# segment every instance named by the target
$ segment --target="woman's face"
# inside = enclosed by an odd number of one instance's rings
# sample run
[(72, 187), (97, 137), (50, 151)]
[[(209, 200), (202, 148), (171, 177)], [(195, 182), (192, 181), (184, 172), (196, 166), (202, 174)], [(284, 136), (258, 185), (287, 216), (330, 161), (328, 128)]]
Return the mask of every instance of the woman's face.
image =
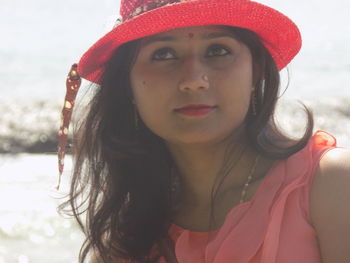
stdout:
[[(142, 40), (140, 49), (131, 71), (131, 83), (134, 99), (140, 116), (149, 129), (154, 133), (170, 143), (204, 143), (221, 141), (242, 125), (248, 110), (253, 86), (253, 76), (252, 57), (248, 48), (234, 37), (233, 33), (223, 27), (215, 26), (198, 26), (171, 30), (146, 38)], [(190, 104), (203, 104), (214, 106), (208, 114), (194, 116), (181, 113), (177, 109)]]

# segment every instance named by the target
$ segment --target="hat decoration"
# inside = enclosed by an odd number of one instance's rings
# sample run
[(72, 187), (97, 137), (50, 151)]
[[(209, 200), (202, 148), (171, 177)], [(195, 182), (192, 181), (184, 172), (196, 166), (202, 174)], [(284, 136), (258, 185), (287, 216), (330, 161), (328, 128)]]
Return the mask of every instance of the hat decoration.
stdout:
[[(124, 13), (123, 10), (121, 11), (124, 16), (124, 21), (128, 20), (134, 17), (143, 13), (163, 6), (168, 5), (175, 3), (188, 1), (190, 0), (156, 0), (152, 1), (141, 1), (138, 6), (136, 4), (136, 6), (131, 4), (128, 9), (127, 7)], [(137, 0), (133, 2), (137, 3)], [(135, 10), (133, 11), (129, 12), (131, 11), (129, 10)], [(129, 1), (129, 3), (131, 2), (133, 1)]]
[(78, 64), (73, 64), (67, 77), (66, 82), (66, 94), (61, 116), (61, 123), (60, 128), (58, 134), (58, 156), (59, 178), (57, 187), (57, 191), (59, 188), (64, 167), (64, 163), (65, 151), (67, 145), (68, 137), (68, 131), (73, 109), (75, 102), (76, 96), (81, 84), (81, 79), (77, 71)]

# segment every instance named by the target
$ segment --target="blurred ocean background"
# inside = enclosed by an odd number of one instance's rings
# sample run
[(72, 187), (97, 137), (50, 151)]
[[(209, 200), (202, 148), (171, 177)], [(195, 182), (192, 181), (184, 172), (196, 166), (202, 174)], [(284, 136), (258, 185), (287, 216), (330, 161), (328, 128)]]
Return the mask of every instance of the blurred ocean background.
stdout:
[[(74, 221), (58, 215), (56, 209), (61, 197), (67, 192), (70, 168), (69, 157), (60, 191), (53, 190), (57, 180), (57, 159), (54, 153), (60, 113), (60, 109), (65, 91), (65, 79), (71, 64), (77, 61), (82, 53), (98, 38), (112, 27), (118, 15), (119, 2), (108, 0), (45, 1), (41, 0), (0, 0), (0, 27), (1, 31), (0, 52), (0, 192), (0, 263), (62, 263), (76, 263), (83, 236)], [(302, 101), (315, 112), (316, 129), (323, 129), (336, 136), (340, 146), (350, 147), (350, 29), (348, 25), (350, 2), (343, 0), (326, 1), (322, 0), (295, 1), (266, 0), (261, 2), (267, 4), (283, 12), (293, 19), (300, 28), (303, 38), (303, 49), (289, 67), (289, 72), (283, 71), (282, 92), (288, 86), (282, 97), (278, 110), (279, 122), (291, 134), (300, 135), (305, 120), (298, 101)], [(87, 88), (86, 82), (81, 89)]]

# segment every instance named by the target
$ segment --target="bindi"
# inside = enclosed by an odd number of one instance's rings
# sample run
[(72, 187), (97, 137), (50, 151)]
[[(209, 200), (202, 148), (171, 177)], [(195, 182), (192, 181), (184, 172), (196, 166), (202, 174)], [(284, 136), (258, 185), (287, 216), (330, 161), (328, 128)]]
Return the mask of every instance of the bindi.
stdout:
[(195, 36), (194, 35), (193, 33), (188, 33), (188, 38), (191, 39)]

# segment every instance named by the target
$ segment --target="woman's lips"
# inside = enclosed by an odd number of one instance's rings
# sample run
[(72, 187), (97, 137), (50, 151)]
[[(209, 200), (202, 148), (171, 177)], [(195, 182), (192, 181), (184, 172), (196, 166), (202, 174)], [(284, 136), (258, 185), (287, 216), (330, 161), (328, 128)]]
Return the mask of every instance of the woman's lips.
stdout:
[(184, 115), (193, 116), (201, 116), (206, 115), (213, 111), (216, 107), (201, 107), (199, 108), (187, 108), (179, 109), (175, 110), (176, 112)]

